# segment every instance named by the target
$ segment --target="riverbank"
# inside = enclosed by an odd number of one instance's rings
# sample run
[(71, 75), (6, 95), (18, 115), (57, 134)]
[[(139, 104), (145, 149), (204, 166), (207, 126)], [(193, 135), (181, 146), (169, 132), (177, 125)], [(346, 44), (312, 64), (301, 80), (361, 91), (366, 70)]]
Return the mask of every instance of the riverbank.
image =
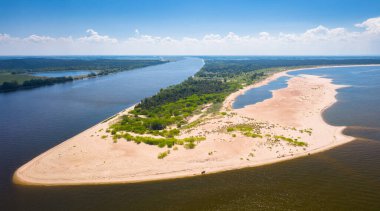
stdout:
[[(352, 139), (341, 134), (343, 127), (334, 127), (326, 124), (321, 117), (322, 110), (336, 101), (335, 96), (339, 86), (333, 85), (329, 79), (312, 76), (290, 78), (288, 87), (274, 92), (272, 98), (242, 109), (232, 110), (230, 106), (241, 91), (234, 93), (227, 98), (225, 104), (226, 115), (220, 115), (212, 117), (205, 117), (202, 123), (181, 133), (180, 138), (198, 135), (206, 136), (206, 140), (199, 143), (195, 149), (185, 149), (179, 145), (177, 150), (142, 144), (137, 144), (123, 140), (119, 140), (115, 143), (105, 131), (114, 119), (100, 123), (40, 155), (17, 170), (14, 176), (14, 182), (19, 184), (38, 185), (69, 185), (123, 183), (137, 182), (191, 176), (247, 167), (263, 165), (295, 158), (324, 150), (348, 142)], [(254, 125), (260, 132), (256, 138), (248, 137), (240, 131), (228, 131), (228, 127), (238, 126), (243, 124)], [(262, 85), (285, 74), (281, 72), (260, 83)], [(163, 159), (157, 159), (157, 154), (170, 150), (170, 154)], [(298, 139), (293, 143), (289, 143), (289, 139), (293, 140)], [(294, 143), (306, 143), (307, 145)]]
[[(0, 87), (0, 92), (10, 92), (30, 89), (58, 84), (76, 80), (92, 78), (125, 71), (156, 65), (164, 64), (170, 61), (167, 61), (154, 59), (146, 60), (130, 60), (108, 59), (69, 59), (47, 58), (17, 58), (0, 60)], [(88, 70), (88, 74), (78, 75), (74, 74), (68, 75), (63, 74), (59, 75), (60, 72), (71, 71), (77, 72), (79, 70)]]

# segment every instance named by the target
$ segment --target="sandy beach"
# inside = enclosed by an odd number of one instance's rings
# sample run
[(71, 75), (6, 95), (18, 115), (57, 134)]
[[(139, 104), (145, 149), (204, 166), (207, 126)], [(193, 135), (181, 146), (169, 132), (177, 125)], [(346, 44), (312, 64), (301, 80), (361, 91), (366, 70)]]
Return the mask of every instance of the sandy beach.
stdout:
[[(237, 96), (252, 88), (258, 87), (287, 74), (285, 71), (274, 74), (266, 79), (236, 92), (227, 97), (221, 109), (228, 114), (222, 115), (200, 117), (201, 123), (195, 127), (181, 131), (179, 138), (194, 136), (205, 136), (207, 140), (199, 142), (195, 149), (185, 149), (182, 145), (175, 148), (164, 148), (143, 144), (138, 144), (120, 139), (115, 142), (106, 130), (120, 116), (134, 107), (129, 108), (73, 137), (38, 156), (18, 169), (14, 175), (14, 183), (28, 185), (78, 185), (124, 183), (129, 183), (185, 177), (219, 172), (229, 170), (264, 165), (296, 158), (329, 149), (353, 140), (353, 138), (342, 134), (343, 127), (337, 127), (329, 125), (322, 119), (322, 111), (336, 102), (337, 89), (343, 87), (333, 84), (331, 79), (308, 75), (293, 77), (288, 81), (288, 87), (273, 91), (273, 97), (262, 102), (239, 109), (233, 109), (232, 105)], [(259, 136), (250, 138), (239, 131), (228, 131), (228, 127), (240, 126), (244, 124), (253, 125)], [(168, 156), (163, 159), (158, 159), (157, 154), (170, 150)], [(289, 139), (305, 144), (301, 146), (290, 143)]]

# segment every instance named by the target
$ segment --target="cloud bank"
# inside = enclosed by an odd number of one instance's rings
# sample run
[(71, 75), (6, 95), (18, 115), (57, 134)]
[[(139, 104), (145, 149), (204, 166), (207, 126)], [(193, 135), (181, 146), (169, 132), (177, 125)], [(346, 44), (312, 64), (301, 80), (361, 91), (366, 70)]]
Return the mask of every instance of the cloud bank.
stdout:
[(158, 54), (165, 55), (276, 55), (363, 55), (380, 54), (380, 17), (371, 18), (355, 25), (356, 29), (354, 31), (350, 31), (344, 28), (328, 28), (321, 25), (301, 33), (285, 33), (271, 34), (267, 32), (261, 32), (255, 35), (239, 35), (231, 31), (225, 35), (215, 34), (207, 34), (200, 38), (190, 37), (177, 38), (156, 36), (143, 34), (136, 28), (134, 36), (121, 39), (114, 38), (107, 35), (103, 35), (92, 29), (86, 30), (87, 34), (82, 37), (75, 38), (71, 37), (52, 37), (34, 34), (24, 38), (16, 37), (4, 33), (0, 33), (0, 55), (105, 55), (109, 54), (114, 55), (154, 55)]

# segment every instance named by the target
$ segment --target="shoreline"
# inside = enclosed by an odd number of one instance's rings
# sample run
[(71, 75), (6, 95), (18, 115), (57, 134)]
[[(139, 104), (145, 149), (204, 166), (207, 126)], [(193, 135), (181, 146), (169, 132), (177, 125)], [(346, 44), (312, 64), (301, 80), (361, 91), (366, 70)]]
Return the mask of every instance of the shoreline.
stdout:
[(226, 110), (233, 109), (232, 105), (238, 96), (243, 95), (249, 90), (255, 88), (263, 86), (283, 76), (287, 76), (287, 73), (292, 72), (303, 70), (319, 69), (326, 68), (342, 68), (347, 67), (376, 66), (380, 66), (380, 64), (364, 64), (362, 65), (331, 65), (333, 66), (326, 65), (314, 66), (310, 67), (290, 69), (284, 70), (277, 72), (275, 72), (270, 75), (262, 80), (250, 85), (246, 86), (242, 89), (241, 89), (236, 92), (230, 94), (223, 103), (223, 107), (222, 109)]
[[(202, 175), (206, 168), (207, 174), (252, 167), (267, 165), (309, 155), (330, 149), (353, 140), (354, 139), (341, 133), (345, 127), (337, 127), (328, 125), (322, 118), (322, 112), (336, 102), (336, 89), (340, 88), (336, 86), (334, 90), (335, 91), (334, 100), (322, 108), (318, 115), (324, 124), (334, 128), (334, 132), (335, 136), (345, 141), (336, 142), (323, 146), (314, 148), (306, 151), (279, 158), (262, 159), (254, 163), (216, 163), (212, 168), (208, 168), (201, 165), (188, 169), (179, 169), (178, 171), (160, 172), (150, 172), (145, 168), (145, 175), (136, 175), (125, 178), (121, 176), (113, 177), (109, 172), (101, 177), (96, 175), (91, 179), (67, 179), (56, 177), (50, 180), (46, 176), (45, 180), (33, 177), (33, 173), (27, 177), (22, 173), (28, 169), (38, 166), (44, 158), (50, 157), (56, 153), (55, 151), (60, 150), (67, 145), (75, 143), (78, 146), (82, 144), (86, 150), (86, 146), (99, 144), (98, 148), (104, 146), (112, 149), (116, 147), (112, 143), (110, 144), (104, 140), (96, 140), (97, 143), (87, 143), (86, 138), (93, 137), (89, 135), (104, 128), (113, 120), (134, 107), (134, 105), (108, 118), (77, 135), (61, 143), (36, 157), (32, 160), (25, 164), (16, 171), (13, 177), (14, 183), (24, 185), (52, 186), (83, 185), (116, 184), (144, 182), (188, 177)], [(377, 65), (347, 65), (343, 66), (320, 66), (316, 67), (292, 69), (275, 73), (263, 80), (257, 83), (248, 86), (243, 89), (229, 95), (224, 102), (222, 110), (227, 110), (232, 109), (232, 105), (237, 96), (242, 94), (247, 90), (264, 85), (286, 74), (291, 71), (310, 69), (336, 67), (361, 66), (379, 66)], [(140, 145), (141, 149), (153, 152), (164, 150), (154, 146), (148, 146)], [(126, 150), (133, 145), (138, 145), (133, 143), (124, 141), (122, 150)], [(203, 147), (197, 145), (197, 149)], [(186, 166), (186, 162), (180, 164)], [(42, 174), (41, 171), (38, 171), (38, 174)], [(277, 96), (273, 95), (272, 99)], [(269, 99), (257, 104), (270, 100)], [(113, 170), (112, 168), (107, 170)]]

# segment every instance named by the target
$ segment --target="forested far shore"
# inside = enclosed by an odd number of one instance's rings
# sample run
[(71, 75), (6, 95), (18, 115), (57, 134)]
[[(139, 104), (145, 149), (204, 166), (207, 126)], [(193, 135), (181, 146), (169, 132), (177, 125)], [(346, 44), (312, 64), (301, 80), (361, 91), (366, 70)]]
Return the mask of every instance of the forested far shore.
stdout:
[(154, 60), (130, 60), (108, 59), (97, 59), (93, 60), (75, 59), (61, 59), (39, 58), (23, 58), (19, 59), (6, 59), (0, 60), (0, 72), (25, 73), (37, 72), (54, 71), (81, 70), (97, 70), (104, 73), (134, 69), (159, 64), (165, 63), (168, 61)]
[[(86, 60), (78, 59), (59, 59), (37, 58), (23, 58), (21, 59), (8, 59), (0, 60), (0, 92), (8, 92), (23, 89), (29, 89), (44, 86), (52, 85), (58, 83), (62, 83), (79, 79), (87, 78), (106, 75), (112, 73), (146, 67), (148, 66), (162, 64), (169, 61), (155, 60), (129, 60), (107, 59)], [(57, 77), (51, 78), (34, 76), (30, 73), (41, 72), (73, 71), (74, 70), (88, 70), (95, 71), (87, 75), (72, 77)]]
[(0, 92), (8, 92), (23, 89), (30, 89), (43, 86), (47, 86), (59, 83), (70, 82), (68, 81), (72, 81), (75, 79), (72, 77), (57, 77), (55, 78), (43, 78), (39, 79), (39, 78), (25, 81), (22, 83), (21, 84), (15, 81), (9, 82), (3, 82), (2, 86), (1, 84), (0, 87)]

